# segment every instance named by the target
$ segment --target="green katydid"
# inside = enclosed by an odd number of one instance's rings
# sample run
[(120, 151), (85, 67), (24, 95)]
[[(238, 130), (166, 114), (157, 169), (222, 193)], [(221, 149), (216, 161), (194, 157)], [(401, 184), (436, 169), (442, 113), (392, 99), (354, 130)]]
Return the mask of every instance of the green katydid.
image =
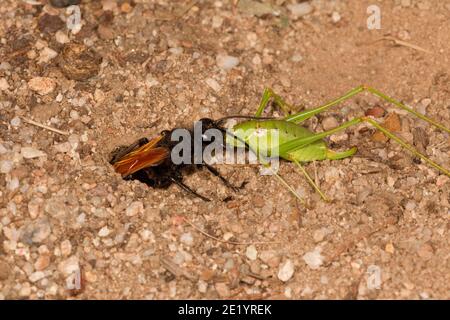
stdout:
[[(371, 125), (424, 161), (444, 174), (450, 177), (450, 171), (436, 163), (369, 117), (361, 117), (355, 118), (333, 129), (319, 133), (314, 133), (298, 124), (364, 91), (368, 92), (378, 97), (450, 134), (450, 129), (419, 113), (400, 102), (388, 96), (369, 86), (362, 85), (353, 89), (344, 95), (321, 106), (293, 114), (281, 119), (253, 119), (238, 123), (229, 131), (233, 134), (227, 137), (227, 144), (238, 145), (240, 141), (246, 143), (250, 149), (256, 150), (256, 155), (262, 151), (269, 156), (276, 156), (295, 163), (311, 185), (315, 188), (325, 201), (327, 198), (304, 169), (301, 163), (327, 159), (336, 160), (352, 156), (357, 151), (356, 147), (342, 152), (336, 152), (329, 149), (323, 139), (328, 136), (354, 125), (364, 122)], [(254, 118), (260, 118), (270, 99), (285, 112), (293, 108), (271, 89), (266, 89), (261, 100), (259, 107)], [(293, 188), (286, 183), (280, 176), (276, 174), (277, 178), (298, 198), (303, 201), (297, 194)], [(272, 148), (268, 146), (269, 142), (273, 143), (275, 139), (278, 154), (270, 154)], [(267, 166), (267, 162), (260, 158), (261, 163)]]

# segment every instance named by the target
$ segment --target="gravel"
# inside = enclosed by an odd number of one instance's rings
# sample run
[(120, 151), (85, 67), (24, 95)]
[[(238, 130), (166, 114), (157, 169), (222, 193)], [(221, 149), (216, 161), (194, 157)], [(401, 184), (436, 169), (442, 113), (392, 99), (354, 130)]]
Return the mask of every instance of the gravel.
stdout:
[(294, 273), (295, 270), (293, 261), (289, 259), (288, 259), (279, 266), (278, 274), (277, 275), (279, 280), (285, 282), (289, 281), (292, 277)]
[[(373, 141), (374, 128), (362, 123), (325, 139), (331, 149), (341, 151), (357, 145), (359, 151), (353, 158), (312, 162), (303, 165), (331, 201), (324, 203), (291, 163), (281, 162), (279, 174), (306, 199), (304, 204), (296, 200), (275, 177), (260, 175), (257, 165), (219, 165), (218, 170), (233, 184), (247, 183), (240, 192), (234, 192), (204, 170), (185, 177), (184, 182), (213, 201), (203, 203), (175, 186), (156, 190), (136, 181), (124, 181), (108, 164), (112, 150), (144, 136), (150, 138), (165, 129), (185, 126), (202, 117), (217, 119), (226, 115), (254, 115), (264, 87), (270, 87), (293, 106), (291, 111), (320, 106), (364, 82), (449, 127), (448, 100), (448, 41), (434, 42), (450, 33), (450, 26), (443, 21), (442, 5), (420, 10), (414, 2), (407, 7), (389, 1), (383, 5), (383, 17), (396, 17), (391, 34), (431, 52), (427, 53), (387, 41), (358, 46), (362, 32), (354, 24), (367, 18), (365, 4), (359, 1), (217, 1), (213, 4), (200, 0), (183, 9), (171, 1), (85, 1), (81, 2), (82, 24), (69, 31), (65, 9), (48, 6), (29, 6), (18, 1), (6, 0), (1, 3), (0, 120), (0, 299), (395, 299), (447, 299), (450, 280), (448, 224), (450, 179), (424, 163), (420, 163), (392, 140)], [(302, 123), (316, 133), (365, 114), (382, 123), (394, 112), (390, 122), (397, 134), (449, 169), (448, 135), (365, 92)], [(381, 289), (367, 288), (375, 264), (381, 273)], [(272, 103), (263, 115), (281, 117), (285, 113)], [(72, 289), (79, 276), (84, 286)]]
[(313, 11), (313, 9), (312, 5), (308, 2), (302, 2), (300, 3), (292, 4), (287, 6), (287, 7), (294, 16), (301, 17), (307, 15)]
[(303, 255), (303, 259), (310, 268), (314, 270), (317, 269), (323, 264), (324, 258), (321, 254), (321, 248), (319, 247), (315, 247), (314, 250), (308, 252)]
[(239, 65), (239, 58), (233, 56), (225, 55), (217, 55), (216, 58), (216, 62), (218, 67), (224, 70), (229, 70)]

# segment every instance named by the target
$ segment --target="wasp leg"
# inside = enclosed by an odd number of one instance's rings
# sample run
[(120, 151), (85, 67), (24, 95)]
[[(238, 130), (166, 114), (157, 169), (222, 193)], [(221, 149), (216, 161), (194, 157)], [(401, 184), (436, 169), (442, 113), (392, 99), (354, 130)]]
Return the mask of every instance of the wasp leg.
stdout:
[(135, 149), (144, 145), (150, 141), (148, 139), (144, 137), (136, 141), (130, 145), (128, 146), (121, 146), (115, 149), (112, 153), (112, 159), (110, 160), (110, 164), (114, 164), (124, 156)]
[(247, 183), (246, 181), (242, 182), (243, 183), (239, 186), (235, 186), (230, 183), (226, 178), (221, 175), (219, 171), (210, 165), (206, 163), (204, 163), (203, 166), (205, 166), (212, 174), (220, 179), (225, 185), (226, 186), (231, 189), (236, 193), (243, 189)]
[(177, 179), (173, 178), (169, 178), (182, 189), (187, 192), (203, 200), (208, 202), (211, 201), (211, 200), (199, 194), (181, 181)]

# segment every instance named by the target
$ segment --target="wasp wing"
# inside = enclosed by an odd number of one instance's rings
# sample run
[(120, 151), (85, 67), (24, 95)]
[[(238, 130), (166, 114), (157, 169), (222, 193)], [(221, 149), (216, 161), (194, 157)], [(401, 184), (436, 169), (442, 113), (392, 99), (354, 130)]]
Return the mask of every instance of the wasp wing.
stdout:
[(169, 156), (170, 152), (169, 148), (163, 147), (158, 147), (157, 145), (159, 141), (164, 137), (162, 136), (157, 136), (142, 146), (126, 154), (121, 158), (113, 164), (114, 169), (124, 177), (125, 177), (147, 167), (156, 166)]

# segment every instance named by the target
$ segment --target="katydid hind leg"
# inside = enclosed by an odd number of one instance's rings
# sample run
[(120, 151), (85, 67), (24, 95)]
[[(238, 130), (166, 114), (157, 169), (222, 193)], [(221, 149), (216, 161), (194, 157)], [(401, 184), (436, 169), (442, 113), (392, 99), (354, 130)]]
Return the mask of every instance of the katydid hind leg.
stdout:
[[(302, 148), (314, 142), (324, 138), (330, 135), (362, 122), (368, 123), (402, 146), (416, 156), (420, 158), (439, 171), (448, 176), (450, 176), (450, 171), (447, 169), (441, 166), (426, 156), (385, 128), (373, 119), (366, 117), (359, 117), (351, 120), (333, 129), (306, 137), (291, 140), (279, 146), (279, 154), (286, 154)], [(353, 148), (345, 152), (349, 154), (356, 152), (356, 149)], [(333, 157), (329, 159), (336, 158)]]
[(311, 177), (305, 169), (301, 164), (300, 162), (295, 159), (293, 159), (293, 162), (297, 165), (301, 172), (306, 178), (307, 180), (313, 188), (317, 191), (324, 201), (329, 201), (328, 197), (324, 194), (320, 188)]
[(450, 133), (450, 129), (430, 118), (408, 107), (403, 103), (387, 95), (372, 87), (364, 85), (361, 85), (351, 90), (342, 96), (327, 103), (321, 106), (311, 109), (305, 110), (301, 112), (288, 116), (283, 120), (290, 121), (297, 123), (300, 123), (312, 117), (313, 116), (325, 111), (336, 105), (349, 99), (362, 92), (368, 92), (397, 107), (427, 122), (433, 126), (445, 132)]

